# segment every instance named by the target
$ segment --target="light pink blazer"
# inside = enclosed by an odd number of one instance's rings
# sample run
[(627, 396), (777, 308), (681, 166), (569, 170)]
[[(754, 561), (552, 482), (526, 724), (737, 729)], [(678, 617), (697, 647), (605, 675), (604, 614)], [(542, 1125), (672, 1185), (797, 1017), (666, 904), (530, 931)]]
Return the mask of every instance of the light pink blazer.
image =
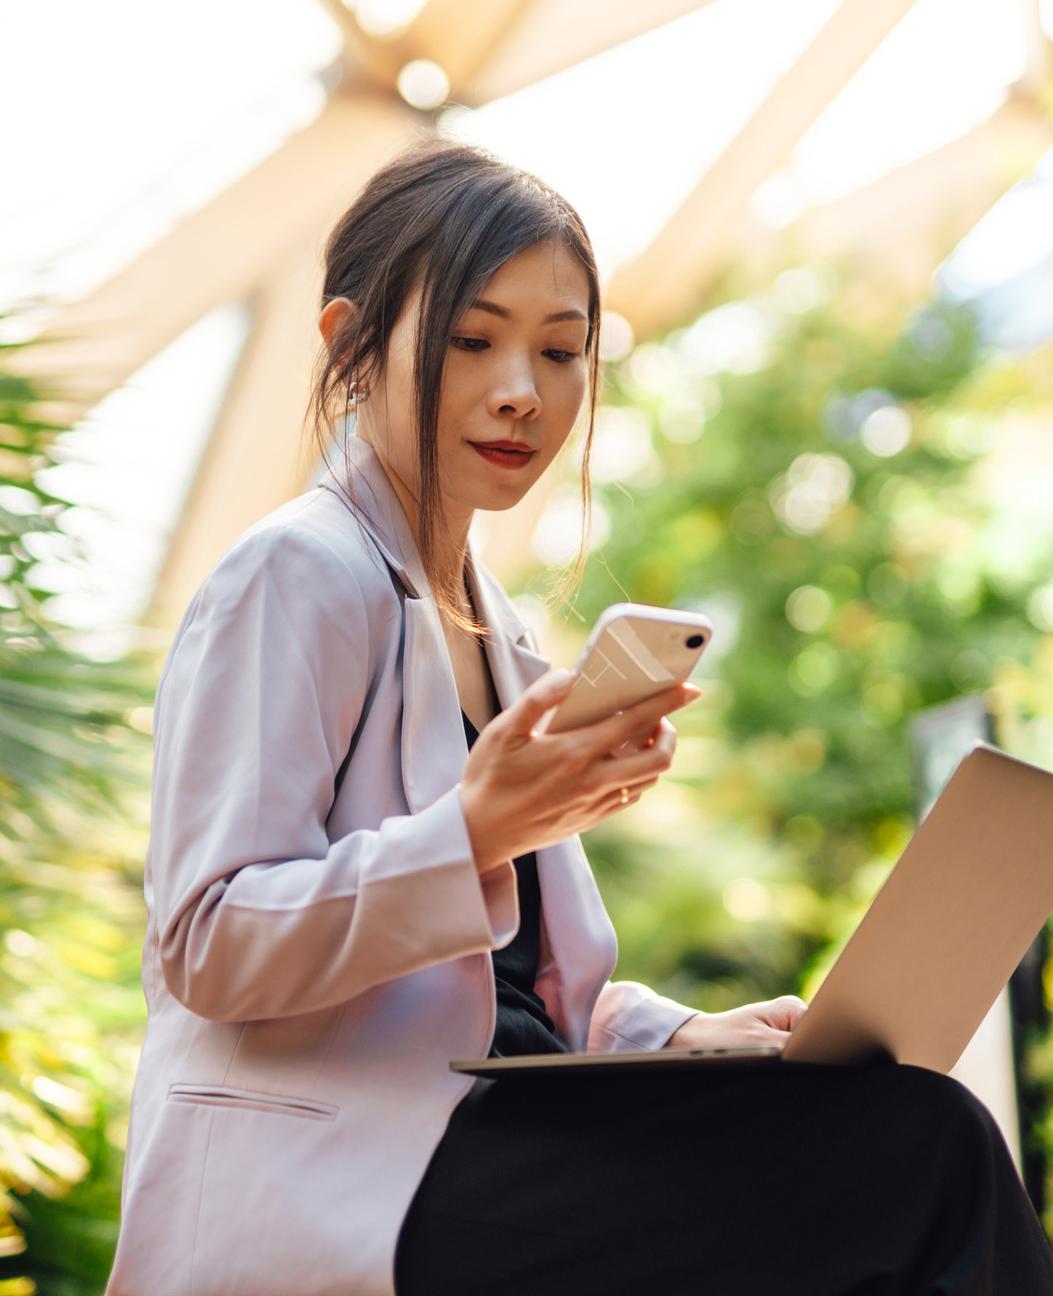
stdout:
[[(519, 923), (514, 866), (509, 861), (480, 877), (475, 868), (458, 789), (467, 751), (453, 672), (439, 618), (405, 516), (372, 447), (352, 436), (355, 493), (372, 515), (363, 528), (326, 470), (316, 486), (267, 514), (237, 539), (197, 590), (178, 627), (157, 688), (152, 815), (144, 884), (148, 921), (141, 968), (149, 1019), (134, 1086), (122, 1192), (122, 1226), (106, 1296), (390, 1296), (399, 1226), (451, 1114), (473, 1081), (448, 1069), (451, 1058), (487, 1056), (496, 1023), (492, 951), (511, 942)], [(537, 851), (544, 917), (537, 990), (572, 1049), (659, 1048), (694, 1011), (633, 982), (611, 982), (617, 942), (578, 836)], [(471, 595), (493, 634), (485, 647), (500, 702), (505, 707), (549, 667), (507, 596), (469, 547)], [(410, 591), (403, 607), (384, 559)], [(345, 778), (334, 801), (334, 782), (348, 752)]]

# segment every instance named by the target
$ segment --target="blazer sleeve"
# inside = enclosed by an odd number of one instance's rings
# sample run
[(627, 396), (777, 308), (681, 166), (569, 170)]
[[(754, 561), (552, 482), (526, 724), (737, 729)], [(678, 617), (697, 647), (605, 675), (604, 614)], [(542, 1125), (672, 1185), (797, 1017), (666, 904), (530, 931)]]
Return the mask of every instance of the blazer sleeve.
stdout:
[(322, 539), (293, 528), (273, 526), (245, 533), (201, 585), (185, 614), (163, 670), (156, 697), (148, 899), (152, 899), (163, 978), (170, 992), (196, 1015), (235, 1022), (300, 1014), (342, 1003), (374, 986), (437, 963), (500, 947), (513, 937), (519, 920), (514, 868), (510, 860), (480, 876), (476, 869), (457, 784), (421, 812), (384, 818), (376, 829), (360, 829), (330, 842), (327, 829), (337, 773), (352, 741), (370, 686), (370, 638), (364, 600), (351, 568)]
[(608, 981), (601, 989), (590, 1020), (587, 1050), (592, 1051), (611, 1052), (663, 1048), (681, 1025), (700, 1011), (661, 995), (642, 983), (631, 981)]

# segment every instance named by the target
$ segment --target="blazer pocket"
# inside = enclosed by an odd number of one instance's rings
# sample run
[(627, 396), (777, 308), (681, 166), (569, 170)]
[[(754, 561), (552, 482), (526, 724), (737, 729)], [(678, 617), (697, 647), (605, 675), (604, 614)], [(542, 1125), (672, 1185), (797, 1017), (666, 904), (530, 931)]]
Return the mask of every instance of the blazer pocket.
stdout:
[(226, 1086), (182, 1083), (171, 1083), (167, 1092), (167, 1101), (241, 1109), (250, 1109), (317, 1120), (333, 1120), (339, 1110), (338, 1106), (299, 1096), (275, 1094)]

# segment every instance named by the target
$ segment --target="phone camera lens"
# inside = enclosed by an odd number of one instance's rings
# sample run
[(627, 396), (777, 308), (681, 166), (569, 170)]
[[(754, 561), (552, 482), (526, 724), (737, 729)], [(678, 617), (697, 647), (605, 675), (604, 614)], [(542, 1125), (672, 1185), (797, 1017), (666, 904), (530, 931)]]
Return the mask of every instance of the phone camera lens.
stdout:
[(704, 642), (704, 636), (700, 634), (693, 634), (686, 639), (686, 646), (692, 649), (700, 647)]

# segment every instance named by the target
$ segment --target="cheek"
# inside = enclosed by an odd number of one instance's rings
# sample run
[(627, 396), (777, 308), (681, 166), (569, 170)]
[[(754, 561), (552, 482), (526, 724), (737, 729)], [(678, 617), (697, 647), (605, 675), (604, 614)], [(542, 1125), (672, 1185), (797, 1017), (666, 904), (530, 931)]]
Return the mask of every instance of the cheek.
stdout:
[(416, 430), (413, 420), (411, 399), (407, 385), (400, 380), (393, 367), (389, 367), (386, 379), (371, 412), (374, 424), (373, 433), (400, 478), (412, 491), (416, 492), (419, 479)]
[(477, 360), (474, 366), (464, 363), (461, 353), (451, 350), (443, 370), (440, 392), (440, 417), (451, 415), (484, 401), (487, 394), (487, 378), (484, 368)]
[(553, 419), (569, 426), (574, 420), (587, 393), (587, 375), (583, 364), (574, 365), (573, 371), (565, 375), (561, 375), (561, 381), (553, 384), (546, 402)]
[(458, 442), (472, 430), (478, 431), (480, 424), (486, 422), (487, 388), (485, 382), (480, 380), (481, 366), (477, 366), (474, 373), (454, 363), (448, 362), (444, 371), (440, 392), (438, 412), (438, 436), (440, 447), (445, 448)]

